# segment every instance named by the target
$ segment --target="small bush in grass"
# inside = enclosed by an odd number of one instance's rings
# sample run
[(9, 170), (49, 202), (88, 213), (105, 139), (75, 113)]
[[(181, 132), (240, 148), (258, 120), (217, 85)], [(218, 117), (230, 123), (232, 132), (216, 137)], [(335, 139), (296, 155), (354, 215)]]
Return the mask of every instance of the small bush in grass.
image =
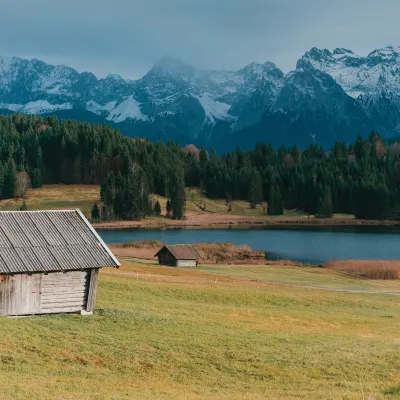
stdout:
[(324, 264), (324, 267), (336, 270), (353, 275), (365, 277), (370, 279), (385, 280), (395, 280), (400, 279), (400, 261), (394, 260), (333, 260)]

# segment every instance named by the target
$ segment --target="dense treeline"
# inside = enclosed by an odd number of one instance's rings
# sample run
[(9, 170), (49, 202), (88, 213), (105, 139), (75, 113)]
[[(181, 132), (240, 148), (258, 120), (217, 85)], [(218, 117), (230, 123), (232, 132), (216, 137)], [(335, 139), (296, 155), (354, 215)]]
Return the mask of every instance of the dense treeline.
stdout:
[(218, 157), (213, 153), (208, 159), (203, 150), (200, 156), (200, 173), (204, 189), (208, 196), (215, 198), (226, 196), (230, 198), (247, 200), (251, 203), (257, 203), (261, 201), (268, 201), (268, 214), (279, 214), (283, 213), (282, 204), (288, 209), (298, 209), (322, 217), (329, 217), (334, 213), (346, 213), (355, 214), (357, 218), (368, 219), (397, 219), (400, 208), (400, 171), (399, 164), (400, 144), (394, 143), (389, 148), (378, 134), (373, 133), (364, 140), (359, 136), (355, 144), (348, 146), (338, 141), (330, 152), (326, 153), (323, 148), (313, 145), (302, 152), (296, 147), (282, 147), (275, 151), (269, 144), (258, 144), (253, 151), (244, 152), (239, 149), (235, 152)]
[(359, 137), (355, 144), (349, 146), (338, 142), (331, 151), (326, 153), (323, 148), (313, 145), (304, 151), (296, 147), (273, 149), (269, 144), (258, 144), (252, 152), (239, 150), (220, 156), (213, 151), (209, 154), (205, 149), (198, 150), (191, 145), (182, 150), (177, 143), (156, 143), (122, 136), (119, 131), (105, 125), (97, 125), (73, 121), (59, 121), (54, 117), (41, 118), (36, 116), (14, 115), (0, 117), (0, 198), (22, 197), (29, 186), (38, 187), (45, 183), (66, 183), (101, 184), (101, 197), (104, 204), (103, 209), (94, 209), (95, 217), (130, 219), (161, 212), (159, 204), (152, 202), (150, 192), (168, 197), (167, 210), (169, 218), (184, 218), (185, 208), (185, 186), (199, 186), (209, 198), (226, 198), (228, 206), (233, 199), (247, 200), (252, 208), (261, 203), (269, 215), (281, 214), (284, 208), (301, 210), (322, 217), (328, 217), (335, 213), (354, 213), (358, 218), (379, 219), (400, 219), (400, 174), (399, 163), (400, 146), (397, 142), (387, 146), (379, 134), (373, 133), (366, 139)]

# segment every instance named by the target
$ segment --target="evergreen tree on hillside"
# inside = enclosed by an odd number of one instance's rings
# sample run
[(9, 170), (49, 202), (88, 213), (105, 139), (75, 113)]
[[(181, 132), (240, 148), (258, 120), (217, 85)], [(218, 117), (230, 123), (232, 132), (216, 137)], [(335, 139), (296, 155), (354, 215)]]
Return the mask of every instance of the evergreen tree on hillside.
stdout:
[(94, 221), (96, 221), (100, 219), (100, 211), (98, 206), (97, 203), (95, 203), (92, 208), (91, 213), (91, 219)]
[(14, 160), (10, 157), (6, 165), (6, 171), (5, 171), (3, 184), (2, 191), (2, 197), (6, 199), (9, 198), (13, 198), (14, 196), (14, 191), (16, 176), (16, 169)]
[(157, 200), (154, 207), (154, 211), (155, 215), (160, 216), (161, 214), (161, 206), (158, 200)]
[(185, 215), (186, 205), (186, 198), (184, 177), (182, 171), (178, 168), (172, 167), (168, 173), (167, 190), (168, 197), (170, 201), (171, 218), (176, 219), (184, 219)]
[(268, 203), (268, 215), (281, 215), (283, 214), (283, 210), (282, 199), (279, 187), (277, 185), (276, 187), (272, 187), (270, 191), (270, 195)]
[(261, 177), (259, 172), (255, 170), (251, 175), (251, 178), (249, 184), (249, 201), (251, 205), (251, 208), (256, 208), (256, 205), (262, 202), (263, 198), (263, 193), (262, 182)]
[(318, 200), (317, 212), (316, 214), (318, 218), (331, 218), (333, 213), (333, 208), (331, 192), (328, 187), (324, 192), (322, 199), (321, 196)]
[(207, 151), (203, 148), (205, 147), (201, 147), (201, 149), (199, 155), (200, 167), (203, 168), (204, 168), (208, 160), (208, 156)]

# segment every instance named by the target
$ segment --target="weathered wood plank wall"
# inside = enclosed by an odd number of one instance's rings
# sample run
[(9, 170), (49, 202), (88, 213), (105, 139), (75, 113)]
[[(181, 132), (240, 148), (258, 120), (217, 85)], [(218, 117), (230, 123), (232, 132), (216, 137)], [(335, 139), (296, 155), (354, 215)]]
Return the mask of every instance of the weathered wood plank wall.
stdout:
[[(42, 274), (28, 274), (2, 275), (0, 281), (0, 315), (21, 315), (75, 312), (88, 309), (92, 312), (94, 308), (96, 292), (98, 269), (93, 270), (76, 271)], [(90, 302), (88, 305), (88, 298), (90, 292)]]
[(67, 309), (71, 312), (76, 311), (80, 311), (86, 308), (90, 275), (90, 271), (73, 271), (75, 272), (61, 273), (50, 273), (46, 275), (43, 275), (42, 288), (42, 293), (41, 312), (45, 313), (54, 312), (66, 312), (63, 310)]

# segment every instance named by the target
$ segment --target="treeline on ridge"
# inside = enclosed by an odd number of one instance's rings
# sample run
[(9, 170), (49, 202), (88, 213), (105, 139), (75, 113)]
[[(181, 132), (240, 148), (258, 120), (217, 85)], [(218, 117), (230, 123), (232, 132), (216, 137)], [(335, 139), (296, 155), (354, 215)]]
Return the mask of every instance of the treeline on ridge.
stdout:
[(359, 137), (355, 143), (349, 146), (338, 142), (328, 153), (321, 147), (313, 145), (303, 151), (296, 147), (274, 149), (268, 144), (257, 144), (254, 150), (248, 151), (237, 150), (220, 156), (215, 153), (189, 146), (183, 149), (176, 143), (153, 143), (146, 140), (128, 138), (109, 126), (72, 121), (60, 121), (54, 117), (29, 116), (18, 114), (0, 117), (0, 198), (23, 197), (28, 187), (40, 187), (44, 184), (62, 183), (69, 184), (101, 184), (101, 197), (105, 205), (99, 214), (108, 219), (119, 218), (125, 219), (138, 218), (159, 211), (159, 205), (153, 204), (149, 195), (153, 193), (168, 197), (168, 213), (171, 218), (183, 218), (185, 211), (185, 186), (198, 187), (210, 198), (224, 198), (229, 202), (236, 199), (245, 200), (252, 206), (262, 203), (269, 214), (281, 214), (284, 209), (297, 209), (322, 217), (328, 217), (335, 213), (350, 213), (364, 219), (400, 219), (400, 168), (400, 143), (393, 143), (389, 146), (376, 132), (365, 139)]

